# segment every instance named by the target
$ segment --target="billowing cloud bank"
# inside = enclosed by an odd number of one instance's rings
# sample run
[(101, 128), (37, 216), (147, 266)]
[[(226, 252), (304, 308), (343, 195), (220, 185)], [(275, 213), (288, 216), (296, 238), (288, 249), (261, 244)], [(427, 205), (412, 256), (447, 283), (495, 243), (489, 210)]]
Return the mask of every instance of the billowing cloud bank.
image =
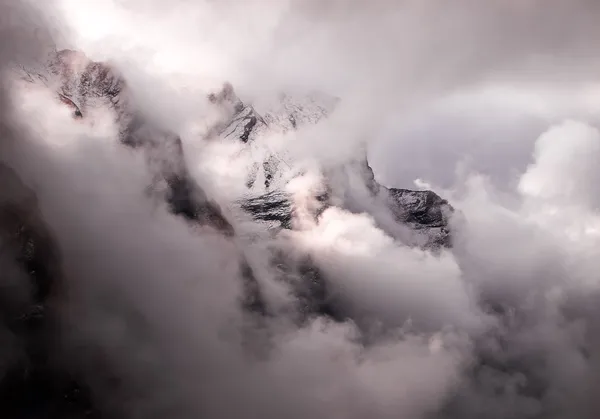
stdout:
[[(596, 418), (600, 382), (597, 265), (600, 236), (599, 191), (600, 140), (592, 92), (599, 65), (592, 49), (600, 35), (598, 6), (592, 1), (393, 2), (389, 1), (260, 1), (147, 1), (49, 2), (42, 4), (1, 0), (1, 157), (36, 194), (40, 211), (61, 253), (61, 283), (53, 297), (61, 354), (58, 358), (89, 385), (94, 403), (106, 417), (159, 418), (551, 418)], [(363, 204), (370, 212), (352, 212), (333, 205), (316, 220), (299, 212), (298, 228), (272, 236), (238, 213), (232, 203), (243, 194), (244, 176), (265, 147), (290, 156), (291, 170), (306, 173), (287, 186), (304, 208), (313, 205), (311, 191), (322, 169), (356, 158), (365, 142), (375, 150), (381, 135), (398, 132), (387, 128), (418, 120), (434, 131), (443, 118), (459, 120), (429, 144), (431, 155), (409, 132), (397, 137), (403, 153), (379, 151), (377, 171), (390, 184), (407, 183), (392, 168), (408, 165), (455, 206), (453, 247), (436, 252), (406, 246), (386, 229), (377, 201)], [(86, 121), (74, 120), (48, 89), (17, 83), (13, 68), (43, 58), (51, 39), (116, 64), (126, 77), (142, 111), (181, 136), (193, 177), (226, 211), (236, 232), (233, 238), (191, 227), (144, 193), (152, 179), (143, 156), (120, 145), (112, 113), (100, 107)], [(202, 141), (212, 112), (205, 97), (225, 80), (230, 80), (239, 92), (257, 103), (282, 91), (320, 90), (341, 97), (341, 107), (328, 120), (297, 132), (260, 138), (255, 153), (244, 153), (239, 144)], [(274, 247), (294, 260), (310, 259), (320, 271), (345, 318), (316, 315), (299, 322), (293, 314), (296, 296), (271, 261)], [(261, 317), (242, 308), (241, 253), (251, 267), (273, 312)], [(10, 257), (2, 255), (2, 301), (17, 301), (28, 293)], [(10, 331), (2, 330), (1, 374), (21, 352)], [(354, 181), (332, 185), (343, 195), (362, 196), (361, 186)], [(463, 142), (464, 125), (473, 128), (477, 138)], [(503, 132), (503, 117), (519, 125)], [(445, 111), (446, 100), (459, 106), (460, 112)], [(502, 104), (490, 91), (506, 92)], [(511, 92), (520, 88), (531, 101)], [(469, 156), (484, 160), (467, 165)], [(540, 97), (550, 102), (538, 107)]]

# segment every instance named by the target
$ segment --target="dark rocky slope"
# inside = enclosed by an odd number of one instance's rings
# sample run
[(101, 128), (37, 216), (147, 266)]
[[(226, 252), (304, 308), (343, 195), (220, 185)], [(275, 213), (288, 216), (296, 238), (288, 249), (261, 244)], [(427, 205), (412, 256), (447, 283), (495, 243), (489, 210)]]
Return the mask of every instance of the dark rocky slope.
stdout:
[(93, 405), (88, 388), (78, 377), (78, 373), (62, 362), (60, 354), (60, 328), (55, 316), (56, 298), (61, 292), (61, 268), (60, 255), (49, 230), (44, 223), (32, 191), (24, 185), (15, 172), (7, 166), (0, 164), (0, 340), (0, 358), (2, 362), (0, 385), (0, 416), (10, 418), (39, 418), (60, 419), (85, 417), (94, 418), (100, 417)]

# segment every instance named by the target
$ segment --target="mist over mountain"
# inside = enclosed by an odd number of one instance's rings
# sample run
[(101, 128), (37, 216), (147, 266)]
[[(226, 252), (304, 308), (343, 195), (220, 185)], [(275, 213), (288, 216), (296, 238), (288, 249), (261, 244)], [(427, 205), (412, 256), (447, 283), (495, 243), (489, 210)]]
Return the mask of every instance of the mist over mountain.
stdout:
[(592, 1), (492, 1), (488, 2), (287, 0), (282, 2), (181, 0), (170, 2), (126, 0), (32, 2), (0, 0), (0, 270), (0, 415), (11, 418), (348, 418), (499, 419), (596, 418), (599, 384), (598, 276), (600, 145), (597, 63), (592, 47), (600, 36), (598, 7)]

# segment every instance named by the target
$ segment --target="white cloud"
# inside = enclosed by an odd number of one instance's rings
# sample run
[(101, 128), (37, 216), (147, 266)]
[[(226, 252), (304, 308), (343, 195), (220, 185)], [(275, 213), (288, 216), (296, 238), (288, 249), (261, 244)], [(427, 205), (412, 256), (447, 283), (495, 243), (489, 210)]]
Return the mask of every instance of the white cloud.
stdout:
[[(112, 124), (96, 114), (94, 126), (74, 123), (44, 92), (15, 93), (14, 112), (21, 117), (20, 141), (3, 145), (3, 156), (37, 192), (41, 208), (64, 254), (65, 286), (72, 291), (64, 306), (64, 318), (76, 339), (84, 339), (89, 348), (68, 353), (101, 384), (109, 372), (96, 368), (91, 347), (100, 350), (123, 381), (124, 394), (111, 390), (109, 398), (140, 416), (393, 418), (402, 417), (530, 417), (552, 413), (556, 418), (593, 418), (598, 374), (597, 270), (599, 230), (596, 162), (600, 139), (590, 117), (597, 108), (595, 96), (579, 89), (592, 81), (599, 67), (591, 48), (598, 36), (597, 7), (590, 2), (531, 1), (528, 9), (515, 2), (459, 3), (370, 1), (284, 1), (267, 8), (262, 1), (191, 2), (126, 1), (62, 2), (63, 11), (74, 32), (69, 39), (93, 58), (113, 60), (123, 70), (142, 108), (165, 126), (181, 131), (195, 177), (212, 195), (228, 203), (244, 191), (238, 184), (253, 156), (240, 153), (238, 146), (203, 145), (199, 134), (206, 109), (204, 94), (224, 80), (231, 80), (245, 99), (272, 94), (283, 88), (315, 88), (341, 95), (344, 105), (332, 120), (294, 135), (264, 141), (295, 155), (310, 172), (296, 183), (296, 199), (305, 199), (318, 176), (318, 165), (354, 158), (363, 143), (375, 140), (391, 118), (403, 128), (402, 140), (381, 150), (380, 164), (386, 183), (404, 185), (418, 178), (443, 187), (457, 210), (454, 248), (437, 255), (404, 246), (373, 221), (386, 210), (374, 202), (364, 203), (374, 214), (354, 214), (336, 207), (326, 210), (318, 222), (303, 223), (298, 231), (256, 243), (245, 238), (245, 223), (234, 241), (193, 230), (142, 193), (149, 177), (142, 157), (117, 145)], [(292, 291), (277, 281), (266, 248), (277, 245), (297, 257), (309, 256), (326, 277), (328, 285), (357, 324), (314, 318), (301, 328), (284, 318), (266, 320), (258, 327), (240, 311), (239, 255), (246, 253), (280, 309), (293, 301)], [(249, 338), (259, 355), (258, 359), (246, 353)], [(382, 329), (370, 331), (369, 317), (379, 321)], [(554, 123), (569, 116), (583, 122)], [(423, 129), (406, 129), (411, 120)], [(457, 163), (466, 168), (455, 176)]]

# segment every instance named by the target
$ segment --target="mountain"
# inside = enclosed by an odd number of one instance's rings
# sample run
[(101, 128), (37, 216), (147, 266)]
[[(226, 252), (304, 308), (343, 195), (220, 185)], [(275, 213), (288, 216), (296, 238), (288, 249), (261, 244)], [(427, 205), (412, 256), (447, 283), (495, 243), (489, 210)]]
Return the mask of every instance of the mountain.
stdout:
[[(31, 82), (41, 81), (56, 90), (58, 99), (72, 108), (74, 118), (86, 118), (89, 110), (96, 106), (106, 106), (115, 111), (115, 119), (119, 127), (119, 139), (122, 144), (145, 153), (155, 182), (148, 188), (153, 195), (165, 200), (173, 213), (192, 223), (216, 229), (232, 237), (235, 233), (232, 222), (225, 217), (220, 205), (208, 197), (192, 177), (186, 165), (185, 152), (179, 136), (160, 127), (140, 113), (131, 99), (126, 81), (116, 69), (105, 63), (94, 62), (78, 51), (63, 50), (55, 53), (42, 71), (28, 73)], [(286, 187), (285, 182), (279, 182), (289, 166), (284, 156), (271, 152), (264, 161), (255, 162), (246, 184), (249, 193), (236, 204), (273, 235), (283, 229), (294, 229), (299, 214), (317, 219), (323, 211), (334, 204), (352, 212), (371, 212), (371, 208), (362, 201), (370, 201), (388, 210), (387, 217), (411, 232), (410, 238), (395, 236), (386, 223), (379, 223), (381, 228), (407, 245), (436, 249), (451, 246), (451, 241), (448, 220), (453, 211), (451, 205), (432, 191), (418, 191), (405, 189), (387, 188), (379, 184), (366, 158), (361, 161), (323, 169), (321, 184), (316, 187), (310, 200), (311, 209), (298, 207), (299, 201)], [(317, 124), (336, 110), (339, 99), (315, 91), (302, 96), (281, 95), (273, 100), (259, 113), (255, 107), (241, 100), (231, 84), (226, 83), (221, 90), (206, 97), (222, 117), (207, 133), (205, 140), (236, 141), (252, 148), (261, 135), (272, 132), (288, 132), (310, 124)], [(248, 300), (258, 307), (262, 298), (251, 268), (245, 260), (244, 255), (240, 255), (242, 273), (249, 291)], [(340, 189), (339, 185), (347, 182), (350, 171), (356, 173), (367, 194), (354, 197), (349, 192), (352, 188)], [(324, 281), (309, 260), (304, 260), (302, 270), (312, 272), (311, 282)], [(305, 197), (300, 205), (307, 205)], [(260, 173), (262, 182), (258, 183)]]
[[(102, 417), (95, 406), (85, 376), (56, 361), (58, 327), (55, 321), (55, 298), (63, 293), (60, 253), (37, 207), (35, 195), (8, 166), (0, 165), (0, 239), (16, 261), (20, 276), (31, 291), (15, 303), (12, 299), (0, 305), (1, 326), (13, 337), (21, 349), (8, 374), (0, 380), (0, 411), (8, 417), (25, 418)], [(78, 51), (65, 50), (57, 52), (42, 70), (25, 72), (24, 78), (33, 83), (40, 83), (54, 89), (58, 100), (73, 109), (73, 118), (85, 119), (93, 106), (107, 106), (114, 111), (119, 130), (119, 142), (145, 154), (155, 181), (149, 189), (153, 195), (165, 200), (172, 213), (188, 222), (216, 229), (229, 236), (235, 236), (234, 224), (227, 219), (219, 204), (210, 198), (194, 180), (185, 162), (185, 151), (179, 136), (157, 125), (138, 111), (129, 97), (126, 81), (117, 70), (106, 64), (92, 61)], [(370, 201), (384, 203), (394, 221), (425, 237), (418, 245), (433, 249), (451, 246), (448, 218), (453, 211), (449, 203), (431, 191), (387, 188), (379, 184), (365, 158), (357, 164), (323, 169), (323, 182), (314, 192), (310, 214), (316, 220), (325, 209), (337, 204), (352, 212), (368, 211), (356, 199), (340, 198), (337, 179), (349, 170), (358, 173)], [(223, 117), (208, 133), (206, 140), (238, 141), (250, 148), (264, 134), (272, 131), (287, 132), (308, 124), (319, 123), (334, 111), (339, 100), (315, 92), (299, 98), (283, 94), (261, 113), (238, 97), (229, 83), (218, 92), (209, 96), (208, 100), (222, 111)], [(236, 204), (272, 234), (294, 227), (299, 208), (296, 197), (280, 181), (287, 167), (285, 156), (270, 153), (265, 161), (256, 162), (246, 183), (249, 194)], [(298, 300), (292, 318), (300, 324), (316, 314), (343, 321), (346, 313), (327, 292), (327, 279), (308, 256), (288, 254), (275, 246), (272, 250), (272, 263), (277, 269), (279, 279), (290, 285)], [(245, 295), (242, 303), (248, 312), (259, 317), (275, 315), (264, 298), (252, 266), (241, 251), (239, 257)], [(160, 185), (166, 185), (166, 192), (161, 191)]]
[[(226, 220), (219, 205), (208, 197), (191, 177), (185, 163), (183, 146), (178, 135), (160, 128), (135, 109), (129, 97), (126, 81), (116, 69), (107, 64), (92, 61), (79, 51), (60, 50), (47, 63), (45, 81), (53, 77), (59, 99), (73, 109), (75, 118), (85, 118), (89, 107), (106, 105), (114, 109), (122, 143), (130, 147), (141, 149), (148, 155), (150, 166), (156, 175), (156, 184), (167, 184), (166, 199), (174, 213), (194, 222), (215, 227), (229, 235), (233, 234), (231, 223)], [(309, 124), (317, 124), (335, 111), (339, 99), (315, 91), (301, 97), (283, 94), (271, 101), (261, 113), (240, 99), (231, 84), (226, 83), (220, 91), (209, 95), (208, 99), (223, 115), (207, 134), (207, 139), (217, 138), (223, 141), (239, 141), (250, 147), (260, 136), (272, 131), (284, 133)], [(359, 170), (364, 182), (373, 197), (383, 201), (397, 222), (407, 226), (427, 239), (421, 243), (426, 247), (450, 246), (448, 216), (453, 210), (447, 202), (432, 191), (387, 188), (377, 183), (373, 172), (365, 158)], [(292, 197), (280, 185), (274, 189), (274, 181), (286, 170), (285, 157), (270, 152), (264, 162), (254, 162), (247, 180), (248, 196), (238, 204), (255, 219), (268, 222), (270, 227), (292, 228), (294, 205)], [(328, 195), (314, 197), (326, 207), (330, 204)], [(322, 190), (331, 190), (326, 179)]]
[[(371, 201), (389, 212), (386, 216), (411, 233), (398, 238), (386, 223), (379, 223), (381, 228), (407, 245), (436, 249), (451, 246), (448, 220), (453, 211), (451, 205), (432, 191), (418, 191), (405, 189), (387, 188), (379, 184), (366, 158), (361, 161), (323, 169), (321, 182), (309, 200), (311, 208), (300, 208), (298, 204), (306, 206), (306, 197), (299, 201), (280, 180), (285, 174), (288, 179), (286, 156), (270, 152), (264, 161), (257, 161), (250, 170), (247, 182), (248, 194), (236, 204), (273, 235), (283, 229), (294, 229), (299, 214), (317, 219), (323, 211), (334, 204), (352, 212), (372, 212), (363, 201)], [(59, 99), (74, 109), (74, 118), (86, 118), (89, 110), (95, 106), (106, 106), (114, 110), (121, 143), (146, 154), (149, 166), (155, 179), (150, 188), (153, 194), (165, 200), (174, 214), (182, 217), (189, 222), (217, 229), (230, 236), (235, 234), (232, 224), (225, 216), (220, 206), (205, 193), (192, 177), (186, 165), (185, 152), (178, 134), (163, 129), (140, 113), (131, 99), (126, 81), (118, 71), (108, 64), (91, 61), (81, 51), (63, 50), (57, 52), (48, 62), (44, 76), (37, 77), (56, 90)], [(281, 95), (273, 100), (259, 113), (255, 107), (241, 100), (230, 83), (226, 83), (221, 90), (206, 97), (222, 117), (209, 131), (204, 140), (239, 141), (246, 147), (253, 147), (261, 135), (273, 132), (285, 133), (310, 124), (317, 124), (335, 111), (340, 99), (316, 92), (300, 96)], [(244, 256), (240, 254), (241, 266), (250, 306), (266, 309), (255, 277)], [(306, 294), (308, 283), (326, 282), (307, 258), (298, 269), (310, 273), (311, 280), (296, 282), (299, 294)], [(349, 172), (357, 173), (367, 194), (355, 197), (338, 186), (346, 182)], [(294, 265), (295, 261), (288, 260), (283, 264)], [(160, 185), (166, 186), (166, 191), (160, 192)], [(321, 283), (319, 293), (323, 294)]]
[[(309, 124), (315, 124), (325, 118), (335, 109), (338, 99), (326, 95), (313, 92), (301, 97), (294, 97), (284, 94), (267, 104), (265, 110), (260, 113), (254, 107), (243, 102), (236, 94), (231, 84), (225, 83), (220, 92), (209, 95), (209, 101), (219, 108), (223, 116), (210, 132), (209, 138), (217, 137), (226, 141), (239, 141), (249, 146), (262, 135), (275, 132), (283, 134)], [(248, 188), (253, 188), (259, 178), (263, 178), (261, 183), (267, 191), (270, 188), (278, 173), (278, 168), (284, 164), (284, 159), (280, 156), (271, 153), (263, 163), (255, 162), (250, 172), (247, 182)]]
[[(211, 102), (227, 110), (225, 121), (219, 124), (212, 135), (220, 135), (222, 139), (250, 143), (269, 130), (284, 132), (296, 129), (302, 125), (318, 123), (334, 111), (339, 99), (315, 93), (296, 99), (287, 95), (281, 95), (276, 105), (260, 115), (252, 105), (245, 105), (235, 93), (231, 84), (226, 84), (220, 92), (209, 97)], [(408, 226), (427, 237), (424, 243), (425, 247), (450, 247), (450, 236), (448, 219), (453, 210), (451, 205), (432, 191), (422, 191), (384, 187), (377, 182), (372, 169), (365, 158), (359, 169), (364, 182), (373, 196), (383, 200), (397, 222)], [(267, 222), (271, 227), (292, 228), (293, 199), (289, 194), (281, 190), (269, 190), (273, 180), (281, 167), (285, 167), (280, 156), (271, 155), (261, 165), (257, 163), (247, 183), (248, 188), (253, 188), (257, 175), (259, 165), (263, 168), (265, 193), (247, 198), (239, 204), (256, 219)], [(316, 198), (327, 206), (328, 196), (317, 196)], [(330, 189), (325, 183), (323, 190)]]

